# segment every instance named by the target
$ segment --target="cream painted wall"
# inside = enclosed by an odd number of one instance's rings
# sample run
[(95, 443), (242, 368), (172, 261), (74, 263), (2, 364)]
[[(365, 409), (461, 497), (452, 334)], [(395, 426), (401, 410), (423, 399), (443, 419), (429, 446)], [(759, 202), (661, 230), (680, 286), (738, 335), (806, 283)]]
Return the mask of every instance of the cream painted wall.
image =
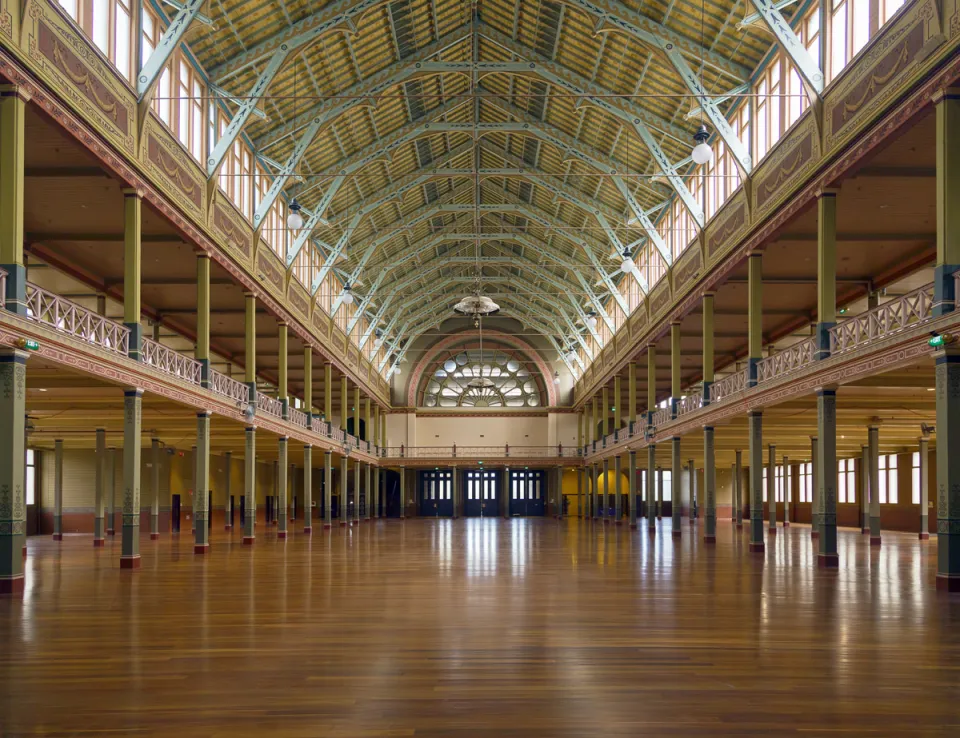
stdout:
[(483, 446), (500, 445), (523, 446), (528, 445), (539, 446), (546, 445), (548, 434), (548, 416), (522, 417), (416, 417), (416, 446), (449, 446), (455, 443), (459, 446)]

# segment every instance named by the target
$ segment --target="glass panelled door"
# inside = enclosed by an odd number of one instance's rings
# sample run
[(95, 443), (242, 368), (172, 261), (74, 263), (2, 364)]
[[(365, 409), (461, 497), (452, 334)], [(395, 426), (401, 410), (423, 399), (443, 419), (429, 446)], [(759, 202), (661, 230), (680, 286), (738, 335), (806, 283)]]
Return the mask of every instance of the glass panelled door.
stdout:
[(453, 517), (453, 502), (452, 498), (453, 478), (452, 470), (446, 470), (439, 470), (421, 471), (419, 475), (420, 491), (420, 515), (424, 517)]
[(510, 516), (541, 516), (545, 515), (546, 473), (542, 470), (511, 470), (509, 483), (510, 487), (509, 496)]
[(464, 496), (464, 513), (466, 517), (495, 517), (499, 515), (499, 489), (501, 473), (491, 470), (467, 470), (464, 474), (463, 482)]

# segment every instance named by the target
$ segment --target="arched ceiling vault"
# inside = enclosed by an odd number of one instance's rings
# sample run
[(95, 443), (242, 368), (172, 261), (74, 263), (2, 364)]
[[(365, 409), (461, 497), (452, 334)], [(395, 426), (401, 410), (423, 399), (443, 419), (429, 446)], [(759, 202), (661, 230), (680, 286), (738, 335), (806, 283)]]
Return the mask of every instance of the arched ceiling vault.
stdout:
[[(206, 163), (211, 183), (237, 134), (244, 135), (275, 180), (254, 219), (256, 223), (277, 198), (299, 200), (307, 222), (287, 253), (288, 265), (301, 249), (316, 250), (325, 267), (355, 287), (361, 309), (394, 348), (393, 361), (418, 333), (449, 314), (449, 307), (482, 275), (483, 288), (508, 312), (547, 337), (559, 353), (585, 343), (587, 310), (612, 323), (602, 306), (623, 299), (611, 252), (635, 251), (648, 242), (670, 260), (654, 223), (668, 201), (677, 197), (700, 225), (704, 217), (683, 182), (691, 170), (692, 137), (702, 118), (735, 155), (744, 177), (749, 177), (753, 162), (724, 117), (750, 75), (775, 41), (788, 51), (814, 98), (822, 88), (822, 74), (791, 40), (788, 20), (806, 4), (751, 0), (396, 0), (193, 0), (182, 3), (166, 34), (172, 44), (185, 40), (229, 109), (230, 123)], [(148, 78), (162, 61), (163, 43), (143, 69)], [(149, 103), (149, 78), (138, 81)], [(201, 10), (213, 23), (193, 23)]]

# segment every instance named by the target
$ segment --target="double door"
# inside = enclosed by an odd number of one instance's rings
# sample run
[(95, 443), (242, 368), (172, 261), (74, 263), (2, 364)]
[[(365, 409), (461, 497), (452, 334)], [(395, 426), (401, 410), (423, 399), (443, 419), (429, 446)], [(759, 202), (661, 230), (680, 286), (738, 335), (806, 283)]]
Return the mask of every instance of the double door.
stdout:
[(464, 516), (469, 517), (495, 517), (499, 515), (500, 481), (502, 475), (499, 471), (479, 469), (465, 471), (463, 476), (464, 502)]
[(542, 470), (515, 470), (511, 469), (509, 475), (509, 511), (511, 516), (543, 516), (545, 512), (546, 482), (546, 472)]
[(420, 510), (420, 515), (424, 517), (453, 517), (453, 470), (447, 469), (445, 470), (431, 470), (419, 472)]

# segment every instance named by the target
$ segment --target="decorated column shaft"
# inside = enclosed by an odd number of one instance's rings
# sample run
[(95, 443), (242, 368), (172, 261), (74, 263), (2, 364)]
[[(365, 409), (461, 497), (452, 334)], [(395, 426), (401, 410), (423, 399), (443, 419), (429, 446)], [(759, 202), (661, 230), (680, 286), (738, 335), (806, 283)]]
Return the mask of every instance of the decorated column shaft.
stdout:
[[(359, 524), (361, 520), (362, 483), (362, 463), (355, 459), (354, 466), (354, 507), (353, 518), (355, 523)], [(355, 427), (359, 426), (359, 422), (355, 422)]]
[(924, 540), (929, 539), (928, 505), (929, 497), (929, 458), (928, 439), (924, 437), (919, 439), (918, 443), (919, 447), (918, 453), (919, 461), (919, 477), (918, 481), (920, 490), (920, 516), (919, 539)]
[(716, 539), (716, 483), (715, 450), (714, 427), (707, 426), (703, 428), (704, 438), (704, 497), (705, 517), (704, 539), (705, 543), (714, 543)]
[(62, 516), (63, 508), (63, 439), (55, 439), (54, 446), (54, 491), (53, 540), (62, 540), (63, 534)]
[(140, 533), (141, 457), (142, 389), (129, 389), (124, 392), (124, 411), (123, 490), (121, 533), (121, 568), (135, 569), (140, 567), (139, 535)]
[(323, 499), (324, 510), (323, 529), (330, 529), (332, 526), (332, 488), (333, 484), (332, 477), (332, 450), (324, 450), (324, 457)]
[(24, 589), (23, 553), (25, 542), (26, 510), (25, 483), (25, 426), (26, 368), (27, 354), (16, 349), (0, 348), (0, 436), (3, 440), (0, 444), (0, 594), (21, 594)]
[(599, 512), (600, 504), (599, 500), (600, 494), (599, 483), (600, 485), (599, 467), (597, 463), (592, 463), (592, 495), (590, 517), (594, 519), (599, 518)]
[[(289, 407), (288, 374), (289, 349), (288, 346), (288, 326), (284, 323), (280, 323), (278, 327), (278, 399), (280, 400), (282, 408), (282, 418), (288, 419)], [(283, 514), (285, 514), (285, 509), (281, 508)]]
[(304, 445), (303, 450), (303, 462), (304, 466), (303, 477), (303, 532), (308, 535), (312, 533), (312, 446), (308, 445)]
[(201, 364), (201, 386), (210, 387), (210, 266), (210, 255), (200, 252), (197, 256), (197, 333), (195, 347), (195, 359)]
[[(868, 429), (868, 441), (870, 456), (870, 486), (871, 490), (870, 513), (870, 545), (881, 545), (881, 519), (879, 473), (879, 428), (871, 425)], [(943, 439), (938, 433), (938, 446)], [(944, 445), (943, 450), (947, 452), (949, 447)], [(957, 378), (960, 379), (960, 371)]]
[(629, 461), (628, 464), (628, 472), (629, 476), (628, 485), (629, 489), (630, 529), (637, 529), (637, 478), (636, 453), (635, 449), (628, 452)]
[(232, 525), (233, 521), (231, 501), (232, 491), (231, 487), (232, 481), (232, 453), (228, 450), (224, 455), (224, 530), (232, 530)]
[(784, 514), (783, 527), (786, 528), (790, 527), (790, 509), (792, 493), (792, 476), (788, 457), (784, 455), (782, 463), (784, 470), (783, 485), (784, 483)]
[(832, 389), (824, 389), (817, 392), (818, 420), (818, 460), (820, 472), (819, 481), (820, 536), (819, 541), (818, 566), (825, 568), (836, 568), (839, 564), (837, 543), (837, 484), (838, 480), (836, 442), (836, 391)]
[(656, 344), (648, 344), (647, 350), (647, 435), (652, 436), (655, 430), (653, 427), (653, 419), (656, 408)]
[(709, 405), (711, 400), (711, 389), (715, 379), (714, 368), (714, 293), (705, 293), (701, 304), (702, 314), (702, 367), (703, 371), (702, 390), (703, 405)]
[(342, 527), (349, 525), (348, 483), (348, 457), (344, 454), (341, 458), (341, 463), (340, 480), (341, 484), (340, 499), (339, 524)]
[(150, 527), (150, 536), (153, 541), (159, 538), (159, 513), (160, 491), (160, 472), (162, 461), (162, 451), (159, 439), (153, 438), (151, 441), (151, 470), (152, 484), (151, 484), (153, 495), (151, 504)]
[(960, 268), (960, 210), (957, 206), (957, 201), (960, 196), (960, 93), (955, 89), (949, 89), (937, 94), (935, 98), (936, 142), (936, 178), (937, 252), (934, 276), (934, 315), (941, 315), (953, 310), (956, 297), (953, 273)]
[(583, 481), (584, 483), (583, 467), (577, 467), (577, 518), (583, 518)]
[(681, 439), (678, 435), (671, 439), (671, 532), (672, 537), (677, 538), (681, 537), (682, 521), (682, 473), (681, 450)]
[(742, 530), (743, 520), (742, 515), (743, 511), (742, 484), (743, 479), (742, 462), (742, 452), (739, 448), (735, 453), (735, 519), (737, 528)]
[(332, 387), (333, 383), (332, 376), (332, 364), (329, 362), (324, 362), (324, 409), (323, 411), (324, 421), (328, 423), (331, 431), (333, 427), (332, 414)]
[(613, 403), (613, 428), (618, 434), (621, 428), (622, 420), (621, 394), (622, 390), (621, 383), (621, 377), (617, 374), (614, 378)]
[(656, 449), (655, 444), (650, 443), (647, 448), (646, 491), (647, 521), (648, 531), (653, 534), (656, 529), (655, 503), (656, 487)]
[(602, 462), (602, 500), (601, 505), (600, 518), (605, 521), (608, 519), (609, 505), (609, 458), (604, 458)]
[(616, 495), (614, 507), (615, 511), (614, 518), (617, 525), (620, 525), (622, 521), (622, 459), (620, 455), (617, 455), (614, 460), (615, 462), (615, 495)]
[(7, 310), (22, 315), (26, 315), (26, 270), (23, 251), (24, 241), (24, 193), (25, 127), (26, 103), (29, 98), (25, 90), (13, 85), (0, 85), (0, 268), (7, 272), (5, 295), (0, 295), (0, 299)]
[(677, 418), (679, 400), (682, 392), (681, 383), (681, 345), (680, 322), (675, 322), (670, 325), (671, 348), (671, 418)]
[(864, 535), (869, 535), (869, 509), (870, 493), (869, 462), (870, 458), (868, 445), (862, 445), (861, 450), (860, 471), (859, 475), (860, 485), (860, 509), (861, 533)]
[[(960, 591), (960, 351), (951, 344), (937, 353), (935, 373), (936, 382), (937, 482), (937, 543), (938, 555), (937, 588), (951, 591)], [(871, 436), (872, 466), (877, 467), (876, 444)], [(873, 536), (873, 506), (871, 506), (871, 536)]]
[(748, 414), (749, 452), (750, 508), (750, 529), (749, 550), (753, 552), (761, 552), (765, 550), (763, 530), (764, 525), (763, 514), (763, 480), (762, 471), (763, 467), (762, 440), (762, 413), (755, 411)]
[(688, 463), (690, 484), (689, 485), (689, 509), (688, 507), (689, 524), (694, 524), (697, 516), (697, 470), (693, 460), (689, 458)]
[(244, 513), (245, 511), (243, 538), (243, 545), (253, 545), (255, 541), (255, 527), (257, 511), (256, 494), (256, 428), (248, 425), (245, 429), (244, 472)]
[(836, 325), (836, 234), (837, 212), (837, 190), (828, 189), (818, 193), (818, 320), (816, 328), (816, 359), (826, 359), (830, 354), (830, 329)]
[(762, 357), (762, 256), (758, 252), (748, 256), (748, 351), (747, 386), (751, 387), (757, 384), (758, 365)]
[(637, 421), (637, 394), (636, 371), (636, 364), (631, 361), (628, 365), (628, 423), (630, 426)]
[(811, 437), (811, 458), (812, 486), (811, 513), (811, 537), (815, 539), (819, 537), (820, 526), (819, 489), (819, 465), (818, 461), (819, 451), (819, 446), (818, 437)]
[(775, 444), (768, 444), (767, 472), (766, 483), (768, 504), (769, 532), (775, 535), (777, 531), (776, 516), (777, 507), (776, 492), (776, 448)]
[(278, 524), (277, 539), (286, 539), (288, 530), (288, 482), (289, 474), (288, 441), (287, 437), (278, 437), (278, 452), (277, 499), (277, 508), (276, 512)]
[(371, 518), (372, 497), (373, 498), (371, 482), (372, 474), (372, 469), (370, 464), (366, 463), (364, 466), (364, 473), (365, 477), (364, 482), (365, 506), (365, 517), (368, 522)]
[(209, 482), (210, 470), (210, 428), (211, 412), (204, 411), (197, 414), (197, 437), (195, 469), (196, 481), (194, 496), (194, 513), (195, 529), (194, 554), (206, 554), (209, 550), (209, 530), (208, 519), (210, 486)]
[(608, 389), (605, 385), (601, 391), (601, 399), (602, 409), (601, 413), (602, 437), (605, 438), (611, 432), (610, 425), (610, 410), (609, 393)]
[(256, 296), (251, 293), (245, 293), (245, 328), (244, 332), (245, 338), (245, 381), (250, 391), (249, 399), (251, 404), (256, 405), (256, 308)]
[[(101, 428), (96, 430), (95, 443), (95, 503), (94, 526), (94, 538), (93, 543), (96, 548), (104, 546), (105, 524), (105, 495), (107, 475), (107, 458), (105, 436), (105, 430)], [(0, 355), (0, 361), (2, 361), (2, 355)]]
[(129, 330), (128, 354), (131, 358), (139, 359), (142, 351), (141, 302), (141, 237), (142, 197), (136, 190), (126, 189), (124, 193), (124, 280), (123, 289), (124, 311), (124, 324)]
[(662, 519), (663, 501), (663, 475), (662, 468), (658, 465), (656, 474), (657, 490), (657, 520)]
[(107, 472), (107, 481), (109, 493), (108, 498), (107, 527), (106, 531), (108, 536), (115, 535), (116, 501), (116, 448), (111, 446), (107, 451), (107, 460), (106, 464)]

